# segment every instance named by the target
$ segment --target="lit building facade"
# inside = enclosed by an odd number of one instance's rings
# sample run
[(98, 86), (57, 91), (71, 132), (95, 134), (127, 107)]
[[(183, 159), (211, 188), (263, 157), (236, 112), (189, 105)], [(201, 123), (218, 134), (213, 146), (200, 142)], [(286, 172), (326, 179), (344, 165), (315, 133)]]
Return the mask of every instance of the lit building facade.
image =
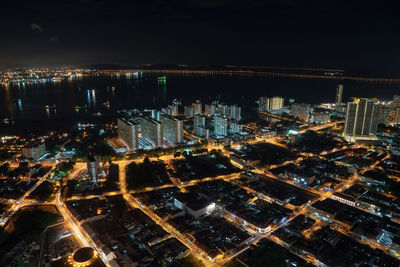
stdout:
[(214, 118), (214, 135), (219, 136), (227, 136), (228, 119), (225, 116), (221, 115), (215, 115)]
[(354, 142), (360, 139), (369, 140), (376, 139), (377, 126), (378, 122), (378, 105), (375, 100), (364, 98), (356, 99), (352, 102), (347, 103), (347, 108), (345, 125), (344, 130), (344, 135), (348, 141)]
[(395, 124), (399, 124), (400, 122), (400, 107), (394, 107), (391, 112), (390, 121), (391, 123)]
[(195, 113), (194, 112), (194, 107), (192, 106), (185, 106), (184, 109), (184, 114), (188, 119), (193, 118)]
[(324, 124), (329, 122), (330, 120), (330, 113), (328, 112), (323, 112), (313, 111), (311, 115), (311, 123), (320, 124)]
[(343, 84), (339, 84), (337, 85), (336, 94), (336, 104), (337, 106), (341, 106), (342, 105), (343, 89)]
[(31, 144), (26, 146), (22, 149), (22, 153), (25, 158), (36, 160), (46, 154), (46, 152), (45, 143), (38, 143), (34, 144)]
[(264, 96), (259, 98), (259, 111), (265, 111), (269, 112), (278, 110), (282, 110), (284, 106), (284, 98), (277, 96), (276, 96), (269, 98)]
[(204, 127), (199, 127), (199, 135), (203, 138), (208, 140), (209, 138), (209, 129), (208, 129)]
[(394, 95), (393, 98), (393, 104), (396, 106), (400, 107), (400, 95)]
[(161, 111), (163, 113), (170, 115), (172, 114), (172, 111), (169, 105), (167, 108), (162, 108)]
[(216, 114), (217, 114), (229, 117), (230, 115), (230, 108), (229, 106), (222, 103), (219, 103), (216, 107)]
[(96, 157), (93, 155), (89, 155), (87, 159), (87, 165), (88, 175), (92, 182), (96, 183), (97, 181), (98, 176), (100, 172), (100, 164)]
[(134, 151), (138, 149), (139, 148), (138, 133), (138, 124), (134, 122), (128, 120), (124, 118), (119, 118), (117, 119), (118, 131), (118, 135), (121, 141), (127, 146), (129, 150)]
[(178, 116), (179, 114), (179, 109), (178, 105), (170, 105), (169, 107), (171, 110), (171, 115), (174, 116)]
[(240, 124), (236, 121), (231, 121), (229, 125), (229, 132), (232, 134), (238, 133), (242, 131), (242, 125)]
[(145, 117), (141, 119), (141, 127), (142, 137), (149, 141), (154, 147), (161, 147), (163, 144), (163, 129), (162, 124), (161, 122), (148, 117)]
[(194, 118), (193, 125), (194, 132), (196, 135), (200, 135), (200, 128), (205, 128), (206, 122), (205, 117), (199, 114), (196, 114)]
[(160, 113), (162, 113), (158, 110), (151, 110), (151, 117), (156, 120), (159, 121), (160, 121)]
[(198, 114), (202, 114), (202, 102), (201, 104), (200, 100), (198, 100), (194, 103), (192, 103), (193, 111), (194, 111), (194, 115)]
[(306, 122), (310, 122), (311, 120), (311, 115), (312, 109), (310, 104), (300, 103), (296, 103), (292, 105), (291, 114), (296, 118), (302, 121)]
[(241, 120), (241, 107), (236, 105), (232, 105), (231, 107), (230, 105), (230, 118), (234, 120), (239, 121)]
[(174, 144), (178, 144), (183, 143), (183, 121), (169, 115), (161, 113), (160, 120), (162, 124), (163, 133), (164, 137)]
[(209, 116), (214, 116), (216, 112), (216, 105), (214, 104), (205, 104), (205, 110), (204, 115)]
[(390, 118), (392, 110), (393, 109), (389, 106), (383, 105), (379, 105), (378, 108), (378, 115), (377, 113), (378, 119), (378, 124), (383, 124), (387, 126), (390, 124)]

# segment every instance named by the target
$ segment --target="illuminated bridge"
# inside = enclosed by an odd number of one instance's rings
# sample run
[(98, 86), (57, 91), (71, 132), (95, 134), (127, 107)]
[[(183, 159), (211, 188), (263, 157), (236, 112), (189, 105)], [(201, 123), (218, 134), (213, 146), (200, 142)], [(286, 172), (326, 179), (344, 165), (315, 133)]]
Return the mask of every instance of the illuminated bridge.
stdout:
[[(189, 76), (195, 75), (210, 76), (226, 76), (259, 77), (295, 78), (300, 79), (323, 79), (334, 80), (341, 82), (348, 80), (358, 81), (372, 83), (376, 83), (395, 84), (400, 83), (400, 79), (394, 78), (356, 77), (358, 76), (333, 75), (324, 75), (323, 71), (327, 72), (334, 71), (343, 74), (343, 70), (315, 69), (310, 69), (306, 68), (302, 69), (280, 68), (274, 68), (275, 71), (264, 70), (267, 68), (262, 68), (262, 71), (256, 68), (248, 69), (226, 69), (222, 70), (180, 69), (147, 69), (137, 68), (139, 69), (119, 70), (98, 70), (97, 72), (101, 74), (115, 75), (116, 74), (123, 74), (135, 72), (140, 72), (160, 74), (171, 74)], [(284, 70), (290, 70), (292, 71), (297, 70), (300, 72), (304, 70), (309, 71), (317, 71), (314, 73), (298, 73), (284, 72)]]

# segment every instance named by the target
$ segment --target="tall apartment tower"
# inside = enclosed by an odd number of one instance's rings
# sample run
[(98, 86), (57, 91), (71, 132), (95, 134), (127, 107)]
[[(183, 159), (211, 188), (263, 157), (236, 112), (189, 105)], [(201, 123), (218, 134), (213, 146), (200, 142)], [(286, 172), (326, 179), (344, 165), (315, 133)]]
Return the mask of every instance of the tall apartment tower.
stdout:
[(342, 104), (343, 88), (343, 84), (339, 84), (337, 85), (336, 94), (336, 105), (339, 106)]
[(46, 152), (45, 143), (35, 143), (37, 144), (32, 144), (25, 146), (22, 150), (22, 152), (23, 156), (29, 159), (33, 159), (36, 160), (46, 154)]
[(260, 97), (259, 100), (259, 110), (262, 111), (268, 111), (279, 110), (283, 108), (284, 104), (284, 98), (277, 96), (275, 96), (270, 98), (266, 97)]
[(344, 134), (347, 140), (353, 142), (360, 140), (371, 140), (376, 139), (375, 135), (377, 131), (378, 113), (378, 104), (374, 100), (366, 98), (357, 98), (352, 102), (347, 103), (347, 109), (345, 125), (344, 130)]
[(225, 116), (217, 115), (214, 118), (214, 134), (217, 136), (227, 136), (228, 123), (228, 119)]
[(194, 112), (194, 107), (192, 106), (185, 106), (184, 109), (184, 114), (188, 119), (193, 118), (195, 113)]
[(378, 108), (377, 116), (378, 124), (383, 124), (387, 126), (390, 124), (391, 120), (392, 107), (384, 105), (379, 105)]
[(203, 138), (208, 139), (209, 137), (209, 129), (206, 128), (206, 117), (199, 114), (197, 114), (196, 116), (195, 114), (193, 125), (194, 130), (194, 134)]
[(282, 109), (284, 106), (284, 98), (277, 96), (273, 96), (275, 97), (269, 98), (268, 109), (271, 110), (275, 110)]
[(154, 147), (161, 147), (163, 144), (163, 128), (161, 122), (148, 117), (143, 117), (141, 120), (141, 127), (142, 137), (149, 141)]
[(151, 109), (151, 117), (154, 119), (159, 121), (160, 119), (160, 113), (162, 113), (158, 110), (153, 109), (152, 111)]
[(300, 103), (294, 103), (292, 106), (291, 110), (291, 114), (296, 118), (302, 121), (306, 122), (310, 122), (312, 110), (312, 108), (310, 104)]
[(216, 112), (214, 113), (221, 115), (229, 117), (230, 115), (230, 107), (228, 105), (221, 103), (219, 103), (216, 107)]
[(178, 105), (171, 105), (169, 106), (171, 110), (171, 115), (174, 116), (178, 116), (179, 114), (179, 109)]
[(138, 124), (134, 122), (130, 121), (124, 118), (119, 118), (117, 119), (118, 131), (118, 135), (120, 139), (129, 149), (129, 150), (134, 151), (138, 149), (139, 148), (138, 133)]
[(95, 156), (91, 154), (87, 157), (87, 165), (88, 175), (91, 180), (95, 183), (97, 182), (97, 178), (100, 172), (100, 166), (99, 162)]
[(164, 137), (174, 144), (178, 144), (183, 143), (183, 121), (169, 115), (162, 113), (160, 117), (160, 120), (162, 124), (163, 132)]
[(240, 124), (236, 121), (231, 121), (229, 125), (229, 132), (232, 134), (238, 133), (242, 131), (242, 125)]
[(201, 128), (205, 128), (205, 124), (206, 122), (205, 117), (199, 114), (196, 114), (194, 118), (193, 125), (194, 133), (197, 135), (201, 135)]
[(192, 103), (192, 104), (194, 111), (194, 115), (198, 114), (202, 114), (202, 102), (201, 104), (200, 100), (198, 100), (194, 103)]
[(391, 119), (391, 123), (395, 124), (399, 124), (400, 122), (400, 107), (395, 107), (397, 108), (392, 109)]
[(204, 115), (209, 116), (214, 116), (216, 112), (216, 105), (214, 104), (205, 104), (205, 108)]
[(400, 107), (400, 95), (394, 95), (393, 98), (393, 105), (396, 105), (394, 106)]
[(232, 105), (231, 107), (230, 105), (230, 118), (236, 120), (236, 121), (240, 121), (241, 119), (241, 107), (236, 105)]
[(259, 96), (258, 105), (259, 103), (258, 110), (261, 111), (266, 111), (267, 109), (267, 105), (268, 97), (262, 96), (260, 98)]

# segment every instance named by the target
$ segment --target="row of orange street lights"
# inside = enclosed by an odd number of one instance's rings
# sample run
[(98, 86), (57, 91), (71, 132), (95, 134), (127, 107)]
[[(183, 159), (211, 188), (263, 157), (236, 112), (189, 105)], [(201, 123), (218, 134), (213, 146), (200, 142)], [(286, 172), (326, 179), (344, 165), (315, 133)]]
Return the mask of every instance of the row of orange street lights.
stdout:
[(45, 176), (38, 180), (36, 184), (29, 189), (21, 198), (17, 200), (15, 204), (12, 205), (10, 209), (3, 214), (0, 219), (0, 227), (4, 227), (12, 216), (23, 206), (26, 204), (26, 199), (40, 184), (46, 180), (47, 176)]
[[(127, 191), (126, 186), (126, 179), (125, 168), (129, 163), (144, 160), (142, 159), (136, 159), (134, 160), (123, 160), (114, 162), (120, 165), (120, 182), (121, 192), (128, 203), (133, 207), (139, 209), (161, 226), (165, 230), (183, 243), (188, 247), (189, 247), (193, 255), (203, 262), (207, 266), (211, 266), (216, 264), (199, 248), (170, 225), (164, 222), (151, 210), (144, 206)], [(57, 205), (62, 213), (63, 217), (67, 219), (68, 224), (78, 237), (81, 243), (88, 246), (90, 245), (94, 246), (105, 263), (108, 264), (107, 259), (102, 251), (98, 248), (95, 245), (88, 237), (84, 237), (85, 231), (81, 229), (79, 225), (73, 221), (73, 216), (69, 215), (60, 199), (60, 195), (57, 195)], [(262, 238), (269, 237), (272, 232), (277, 229), (284, 226), (299, 214), (304, 212), (309, 209), (304, 206), (304, 209), (300, 209), (299, 212), (294, 212), (288, 221), (286, 221), (273, 228), (265, 234), (258, 234), (253, 243), (257, 243)], [(193, 184), (212, 179), (236, 179), (237, 177), (228, 177), (224, 175), (218, 177), (201, 179), (188, 182), (182, 187), (194, 185)], [(324, 125), (308, 128), (321, 129), (335, 125), (337, 122)], [(156, 190), (168, 187), (168, 185), (165, 186), (145, 188), (144, 191), (149, 191)], [(236, 255), (235, 254), (228, 257), (223, 257), (217, 262), (219, 263), (226, 262)], [(168, 160), (173, 158), (173, 155), (165, 155), (154, 159)], [(209, 148), (220, 149), (227, 153), (224, 149), (223, 146), (209, 145)], [(315, 201), (329, 197), (331, 193), (329, 194), (323, 194), (317, 199)], [(266, 138), (262, 141), (270, 141), (276, 143), (274, 138)], [(72, 176), (76, 175), (77, 171), (72, 175)], [(344, 187), (340, 187), (341, 190)]]

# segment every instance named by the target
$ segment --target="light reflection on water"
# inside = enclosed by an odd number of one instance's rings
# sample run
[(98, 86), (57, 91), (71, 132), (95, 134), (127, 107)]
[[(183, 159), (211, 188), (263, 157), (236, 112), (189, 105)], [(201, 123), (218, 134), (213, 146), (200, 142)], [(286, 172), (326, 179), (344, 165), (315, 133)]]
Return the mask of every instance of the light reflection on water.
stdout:
[[(0, 86), (0, 134), (26, 131), (70, 129), (78, 123), (113, 121), (117, 115), (117, 110), (139, 108), (137, 109), (166, 107), (175, 98), (183, 100), (183, 105), (188, 105), (197, 99), (208, 102), (220, 95), (221, 101), (231, 104), (235, 103), (248, 108), (256, 107), (255, 100), (261, 95), (271, 96), (280, 95), (287, 99), (292, 97), (298, 102), (316, 103), (323, 102), (334, 102), (336, 90), (336, 80), (306, 80), (278, 78), (263, 78), (231, 77), (173, 76), (167, 75), (166, 82), (159, 82), (154, 74), (133, 73), (128, 75), (78, 77), (65, 80), (20, 83)], [(344, 101), (348, 100), (351, 96), (391, 98), (398, 90), (397, 85), (372, 84), (348, 81), (344, 85)], [(6, 118), (16, 121), (14, 125), (5, 125), (2, 121)], [(56, 105), (56, 109), (46, 110), (45, 105)]]

